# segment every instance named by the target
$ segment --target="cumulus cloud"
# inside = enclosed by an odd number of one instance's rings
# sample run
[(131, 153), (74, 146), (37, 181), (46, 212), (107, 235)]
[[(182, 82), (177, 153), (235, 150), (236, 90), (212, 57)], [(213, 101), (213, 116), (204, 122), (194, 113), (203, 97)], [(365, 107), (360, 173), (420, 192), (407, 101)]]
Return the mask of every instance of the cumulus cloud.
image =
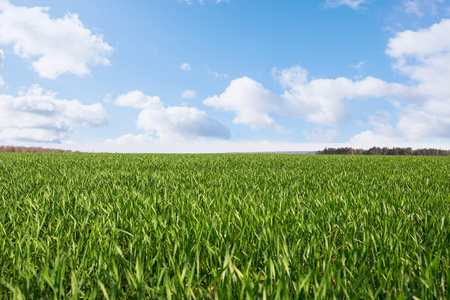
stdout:
[(189, 89), (182, 91), (181, 94), (181, 98), (184, 99), (193, 99), (197, 96), (197, 92), (192, 90), (187, 90)]
[(271, 113), (303, 119), (310, 122), (327, 125), (335, 125), (342, 124), (347, 118), (344, 100), (362, 100), (394, 94), (401, 94), (406, 91), (402, 86), (388, 83), (376, 78), (370, 77), (357, 81), (345, 78), (329, 79), (318, 79), (308, 80), (308, 72), (299, 66), (279, 71), (273, 69), (273, 74), (284, 89), (284, 93), (279, 96), (266, 89), (259, 83), (247, 77), (233, 80), (223, 93), (203, 100), (203, 104), (222, 110), (233, 112), (236, 116), (233, 123), (246, 125), (254, 129), (269, 128), (282, 128), (270, 115)]
[(180, 69), (184, 71), (191, 71), (192, 66), (190, 64), (186, 63), (182, 63), (180, 66)]
[(382, 80), (371, 77), (367, 77), (361, 80), (354, 81), (350, 79), (342, 77), (334, 79), (314, 79), (309, 81), (307, 76), (308, 74), (306, 70), (298, 66), (295, 66), (289, 69), (285, 69), (279, 72), (275, 70), (274, 74), (282, 86), (286, 88), (282, 96), (286, 100), (283, 106), (278, 110), (281, 114), (304, 119), (310, 122), (329, 125), (335, 125), (342, 124), (348, 117), (343, 100), (365, 100), (371, 98), (380, 98), (392, 93), (400, 93), (402, 89), (399, 85), (389, 84)]
[(230, 138), (229, 130), (216, 120), (208, 116), (206, 113), (195, 108), (183, 107), (169, 107), (159, 111), (144, 109), (139, 115), (137, 126), (149, 133), (155, 132), (161, 139), (177, 136), (190, 138), (195, 137), (205, 137)]
[[(431, 88), (426, 91), (427, 94), (438, 88), (437, 92), (440, 96), (444, 92), (443, 88), (448, 91), (447, 85), (450, 78), (450, 40), (447, 38), (450, 33), (450, 19), (445, 19), (438, 23), (431, 26), (431, 27), (414, 31), (409, 30), (398, 33), (392, 38), (389, 41), (386, 53), (390, 56), (395, 59), (394, 68), (411, 78), (417, 81), (424, 87), (425, 85)], [(444, 93), (447, 98), (450, 94)]]
[(130, 107), (138, 109), (150, 109), (159, 110), (163, 109), (163, 104), (158, 96), (152, 96), (154, 97), (144, 95), (141, 91), (135, 90), (118, 96), (115, 102), (116, 105), (127, 107)]
[(57, 94), (52, 92), (46, 91), (37, 85), (33, 85), (27, 89), (21, 90), (16, 97), (9, 95), (0, 95), (0, 139), (7, 140), (44, 142), (60, 142), (69, 136), (73, 126), (99, 126), (105, 124), (107, 120), (107, 115), (101, 104), (84, 105), (77, 100), (71, 100), (57, 99)]
[(203, 101), (205, 105), (235, 113), (235, 117), (232, 123), (241, 124), (249, 126), (253, 129), (270, 128), (278, 128), (279, 126), (275, 120), (269, 116), (269, 112), (276, 110), (277, 102), (281, 100), (278, 96), (266, 89), (259, 83), (248, 77), (243, 77), (232, 81), (226, 89), (224, 93), (208, 98)]
[(367, 1), (365, 0), (326, 0), (326, 2), (325, 6), (328, 7), (336, 7), (344, 5), (346, 5), (353, 9), (357, 9), (363, 4)]
[(218, 121), (210, 117), (205, 112), (195, 108), (183, 107), (169, 107), (165, 108), (163, 103), (156, 97), (145, 96), (141, 91), (134, 91), (118, 96), (115, 104), (122, 106), (126, 106), (141, 109), (136, 123), (138, 128), (145, 130), (146, 134), (150, 136), (156, 134), (160, 140), (167, 140), (183, 138), (210, 137), (225, 139), (230, 138), (230, 133), (228, 129)]
[(13, 44), (14, 53), (24, 58), (35, 60), (31, 63), (33, 68), (43, 78), (55, 79), (62, 74), (68, 73), (83, 75), (90, 73), (89, 66), (101, 64), (109, 66), (110, 62), (106, 57), (112, 53), (113, 48), (103, 41), (103, 37), (92, 33), (89, 29), (85, 28), (78, 15), (68, 13), (63, 18), (51, 19), (48, 13), (49, 8), (43, 7), (19, 7), (11, 4), (6, 0), (2, 0), (0, 7), (0, 44), (6, 45)]

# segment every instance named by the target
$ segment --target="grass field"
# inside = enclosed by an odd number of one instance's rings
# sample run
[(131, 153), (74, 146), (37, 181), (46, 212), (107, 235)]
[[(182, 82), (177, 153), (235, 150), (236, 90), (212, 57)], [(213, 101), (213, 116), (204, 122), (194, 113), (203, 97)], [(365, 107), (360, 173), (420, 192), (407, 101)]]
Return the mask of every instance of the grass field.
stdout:
[(0, 298), (149, 298), (186, 299), (193, 298), (246, 299), (258, 298), (267, 299), (349, 298), (448, 299), (450, 276), (450, 157), (430, 157), (259, 155), (230, 154), (216, 155), (54, 154), (0, 154)]

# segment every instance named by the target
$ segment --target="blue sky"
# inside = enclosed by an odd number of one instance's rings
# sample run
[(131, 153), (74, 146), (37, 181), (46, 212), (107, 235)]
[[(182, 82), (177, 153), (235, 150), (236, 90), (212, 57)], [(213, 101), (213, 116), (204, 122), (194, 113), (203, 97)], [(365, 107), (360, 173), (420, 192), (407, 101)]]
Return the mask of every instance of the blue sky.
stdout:
[(343, 147), (400, 146), (450, 148), (450, 0), (404, 0), (394, 1), (360, 0), (265, 1), (257, 0), (202, 0), (88, 1), (0, 0), (0, 144), (48, 147), (87, 151), (128, 152), (215, 152), (319, 150), (325, 147)]

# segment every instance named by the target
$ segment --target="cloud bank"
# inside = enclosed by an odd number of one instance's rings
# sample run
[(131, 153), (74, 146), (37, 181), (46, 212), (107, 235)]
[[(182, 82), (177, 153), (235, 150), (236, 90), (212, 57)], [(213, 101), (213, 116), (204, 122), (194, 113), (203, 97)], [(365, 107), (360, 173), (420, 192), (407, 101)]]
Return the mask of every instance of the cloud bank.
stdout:
[(0, 95), (0, 139), (7, 140), (23, 141), (44, 142), (48, 143), (53, 142), (59, 143), (68, 137), (75, 126), (99, 126), (105, 124), (107, 120), (107, 114), (101, 104), (84, 105), (77, 100), (71, 100), (57, 99), (57, 94), (52, 92), (46, 91), (37, 85), (34, 85), (26, 89), (21, 90), (16, 97), (9, 95)]

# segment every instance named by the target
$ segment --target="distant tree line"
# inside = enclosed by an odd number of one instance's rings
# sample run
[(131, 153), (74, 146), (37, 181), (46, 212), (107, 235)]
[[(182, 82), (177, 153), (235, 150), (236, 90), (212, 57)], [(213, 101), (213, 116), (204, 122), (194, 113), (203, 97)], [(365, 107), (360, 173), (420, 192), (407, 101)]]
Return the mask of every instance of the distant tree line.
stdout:
[(4, 152), (13, 153), (72, 153), (72, 151), (71, 150), (51, 149), (39, 147), (32, 147), (12, 146), (0, 146), (0, 153), (6, 153)]
[(450, 150), (445, 150), (429, 148), (418, 149), (414, 150), (410, 147), (406, 148), (394, 148), (382, 147), (384, 148), (377, 147), (373, 147), (367, 150), (361, 149), (354, 149), (350, 147), (345, 147), (341, 148), (326, 148), (322, 151), (317, 151), (316, 154), (321, 154), (352, 155), (414, 155), (437, 156), (450, 156)]

